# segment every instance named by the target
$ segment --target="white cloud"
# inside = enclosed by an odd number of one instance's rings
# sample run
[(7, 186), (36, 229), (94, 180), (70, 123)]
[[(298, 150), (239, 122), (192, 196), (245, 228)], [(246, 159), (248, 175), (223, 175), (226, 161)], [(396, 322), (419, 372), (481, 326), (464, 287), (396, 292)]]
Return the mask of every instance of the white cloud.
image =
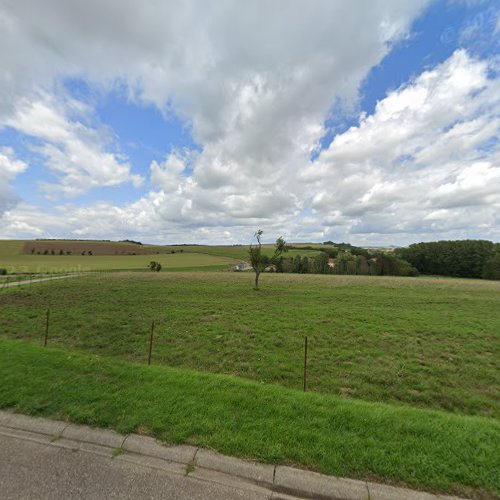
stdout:
[(17, 197), (12, 191), (9, 184), (18, 175), (24, 172), (28, 167), (27, 163), (15, 158), (15, 154), (13, 149), (8, 147), (0, 147), (0, 217), (2, 212), (11, 207), (17, 202)]
[(103, 137), (103, 130), (94, 129), (75, 119), (71, 115), (82, 117), (88, 111), (82, 103), (69, 99), (57, 99), (47, 94), (39, 94), (32, 100), (24, 98), (16, 106), (11, 116), (6, 120), (5, 124), (26, 135), (36, 138), (41, 144), (32, 148), (41, 155), (50, 171), (59, 179), (56, 183), (43, 183), (43, 189), (51, 195), (61, 193), (66, 196), (74, 196), (84, 193), (93, 187), (106, 186), (114, 186), (131, 180), (137, 187), (144, 180), (139, 176), (131, 174), (129, 164), (114, 153), (106, 150), (106, 141)]
[[(297, 173), (323, 133), (322, 125), (334, 98), (355, 99), (360, 82), (372, 66), (378, 63), (388, 51), (390, 44), (405, 36), (411, 22), (425, 4), (426, 0), (368, 0), (352, 5), (343, 2), (317, 1), (312, 9), (310, 2), (292, 0), (242, 2), (229, 0), (213, 3), (202, 1), (171, 2), (162, 0), (150, 2), (119, 1), (79, 2), (49, 0), (42, 4), (36, 1), (4, 3), (0, 10), (0, 30), (3, 42), (0, 48), (0, 120), (17, 115), (18, 126), (49, 143), (40, 149), (52, 169), (63, 177), (56, 189), (67, 194), (77, 194), (94, 185), (114, 185), (129, 177), (128, 165), (107, 154), (87, 137), (89, 130), (68, 122), (64, 125), (46, 109), (29, 107), (22, 112), (33, 115), (20, 123), (19, 102), (34, 103), (33, 89), (44, 88), (50, 93), (58, 79), (74, 75), (106, 88), (119, 80), (129, 88), (131, 98), (154, 104), (167, 113), (172, 109), (191, 125), (194, 138), (203, 148), (193, 165), (192, 182), (184, 187), (186, 203), (177, 203), (179, 217), (193, 209), (195, 219), (209, 208), (208, 221), (225, 214), (243, 220), (264, 216), (266, 208), (292, 214), (301, 207), (295, 194)], [(167, 181), (159, 166), (152, 174)], [(49, 114), (49, 124), (40, 119)], [(161, 211), (173, 210), (169, 203)], [(62, 133), (69, 128), (70, 138)], [(52, 103), (52, 112), (60, 103)]]
[(24, 162), (15, 158), (14, 151), (11, 147), (2, 147), (0, 150), (0, 177), (4, 183), (9, 181), (19, 174), (24, 172), (28, 167), (27, 163)]
[[(127, 161), (109, 147), (113, 143), (84, 119), (89, 110), (76, 101), (52, 97), (60, 79), (74, 75), (106, 90), (118, 82), (127, 88), (133, 101), (153, 104), (165, 113), (174, 112), (186, 121), (200, 150), (176, 150), (150, 165), (151, 191), (138, 200), (118, 207), (109, 202), (83, 207), (72, 205), (57, 206), (43, 222), (46, 234), (110, 237), (136, 235), (160, 241), (244, 240), (257, 225), (294, 239), (330, 238), (400, 242), (429, 235), (498, 237), (499, 189), (499, 93), (498, 82), (488, 72), (490, 61), (478, 61), (462, 50), (381, 100), (372, 115), (361, 115), (359, 125), (338, 136), (312, 163), (309, 155), (318, 146), (331, 105), (339, 99), (354, 103), (361, 80), (389, 52), (391, 45), (407, 35), (410, 24), (427, 2), (410, 1), (318, 2), (294, 1), (147, 2), (121, 1), (79, 2), (49, 0), (6, 3), (0, 9), (0, 30), (3, 42), (0, 48), (0, 120), (41, 141), (38, 150), (59, 182), (46, 187), (51, 194), (75, 195), (96, 186), (140, 181)], [(22, 204), (5, 214), (3, 234), (11, 234), (15, 223), (31, 225), (33, 210)]]
[(303, 179), (311, 184), (312, 204), (318, 217), (324, 217), (324, 223), (329, 225), (332, 214), (355, 234), (395, 234), (443, 235), (455, 231), (471, 232), (485, 237), (498, 238), (499, 231), (496, 213), (500, 212), (500, 153), (498, 143), (500, 128), (500, 81), (489, 76), (487, 62), (473, 59), (464, 51), (457, 51), (446, 62), (422, 74), (378, 103), (374, 115), (360, 117), (359, 125), (336, 137), (331, 144), (303, 174)]

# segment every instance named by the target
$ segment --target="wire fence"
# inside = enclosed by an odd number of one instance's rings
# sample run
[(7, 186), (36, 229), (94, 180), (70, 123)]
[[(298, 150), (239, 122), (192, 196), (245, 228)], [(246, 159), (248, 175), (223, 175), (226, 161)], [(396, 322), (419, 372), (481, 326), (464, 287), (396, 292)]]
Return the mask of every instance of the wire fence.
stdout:
[[(147, 351), (145, 354), (146, 361), (148, 365), (151, 365), (153, 357), (154, 351), (154, 345), (155, 329), (156, 321), (152, 319), (150, 325), (149, 341), (148, 344)], [(303, 369), (303, 391), (307, 393), (307, 379), (308, 357), (308, 338), (306, 335), (304, 338), (304, 346)], [(50, 317), (51, 311), (49, 307), (45, 314), (45, 320), (43, 340), (43, 346), (47, 347), (49, 343), (50, 333)]]

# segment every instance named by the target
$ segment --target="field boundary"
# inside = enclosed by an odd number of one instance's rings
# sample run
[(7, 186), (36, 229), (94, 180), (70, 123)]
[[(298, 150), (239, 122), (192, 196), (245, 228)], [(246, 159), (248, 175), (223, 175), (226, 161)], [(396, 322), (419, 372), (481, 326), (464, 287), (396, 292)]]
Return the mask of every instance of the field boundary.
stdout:
[[(0, 434), (25, 440), (40, 442), (49, 446), (61, 447), (91, 453), (103, 454), (115, 459), (134, 463), (206, 480), (214, 480), (231, 483), (231, 477), (247, 483), (264, 487), (271, 491), (293, 495), (305, 498), (362, 500), (370, 499), (401, 498), (408, 500), (453, 500), (459, 497), (438, 495), (371, 482), (335, 477), (285, 466), (264, 464), (235, 458), (206, 449), (189, 445), (167, 446), (160, 444), (153, 438), (136, 434), (120, 434), (110, 429), (101, 429), (38, 417), (32, 417), (0, 410)], [(184, 466), (176, 469), (175, 464)], [(144, 457), (150, 460), (145, 462)]]

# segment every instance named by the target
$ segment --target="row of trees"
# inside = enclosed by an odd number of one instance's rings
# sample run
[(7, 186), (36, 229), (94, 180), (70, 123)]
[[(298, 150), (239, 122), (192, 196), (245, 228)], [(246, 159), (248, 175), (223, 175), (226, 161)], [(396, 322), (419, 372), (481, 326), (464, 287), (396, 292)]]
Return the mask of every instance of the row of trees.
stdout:
[(500, 244), (485, 240), (458, 240), (456, 241), (442, 241), (413, 244), (406, 248), (397, 249), (396, 254), (407, 261), (417, 269), (419, 273), (471, 278), (500, 279)]
[[(319, 254), (311, 258), (299, 255), (289, 258), (283, 256), (289, 249), (295, 247), (288, 246), (282, 236), (276, 241), (274, 254), (270, 257), (262, 253), (261, 238), (263, 231), (259, 229), (255, 234), (257, 245), (251, 245), (249, 251), (250, 263), (255, 273), (255, 289), (258, 289), (259, 277), (261, 273), (267, 269), (271, 271), (286, 273), (301, 273), (355, 275), (367, 275), (418, 276), (418, 270), (399, 256), (382, 252), (372, 253), (367, 250), (356, 247), (349, 244), (342, 244), (337, 247), (329, 247), (321, 250)], [(309, 249), (318, 250), (317, 246)], [(304, 250), (309, 247), (300, 247)]]
[[(391, 253), (381, 251), (375, 252), (353, 246), (345, 243), (325, 248), (315, 257), (297, 256), (289, 258), (282, 255), (290, 248), (280, 236), (276, 242), (274, 254), (270, 257), (262, 254), (261, 247), (262, 230), (256, 232), (257, 246), (250, 246), (250, 262), (256, 274), (255, 285), (257, 289), (260, 273), (267, 269), (278, 272), (289, 273), (339, 274), (343, 275), (416, 276), (421, 273), (449, 276), (500, 280), (500, 244), (484, 240), (443, 241), (413, 244), (406, 248), (398, 249)], [(318, 246), (309, 248), (318, 251)], [(300, 247), (304, 250), (309, 247)]]
[(415, 276), (419, 274), (417, 270), (407, 262), (402, 259), (390, 254), (380, 253), (373, 255), (368, 258), (363, 255), (354, 255), (349, 252), (344, 251), (338, 253), (333, 263), (327, 252), (323, 251), (314, 257), (302, 256), (298, 255), (293, 258), (281, 258), (274, 267), (277, 272), (325, 274), (356, 275), (367, 275), (382, 276), (386, 275), (397, 276)]
[[(45, 249), (43, 252), (38, 250), (38, 251), (34, 248), (31, 249), (31, 253), (33, 256), (36, 252), (37, 255), (72, 255), (72, 252), (70, 251), (59, 250), (57, 253), (54, 249), (50, 250)], [(89, 250), (88, 252), (84, 250), (84, 251), (81, 252), (81, 255), (93, 255), (93, 251)]]

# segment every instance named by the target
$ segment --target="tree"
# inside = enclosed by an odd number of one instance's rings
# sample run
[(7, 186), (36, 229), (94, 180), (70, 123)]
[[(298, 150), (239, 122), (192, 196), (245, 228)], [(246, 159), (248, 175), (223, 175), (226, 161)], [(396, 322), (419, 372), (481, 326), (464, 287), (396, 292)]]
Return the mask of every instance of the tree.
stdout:
[(413, 244), (406, 248), (397, 249), (395, 254), (407, 261), (419, 271), (424, 274), (435, 274), (460, 277), (481, 278), (486, 261), (495, 253), (496, 245), (490, 241), (482, 240), (457, 240), (451, 241), (425, 242)]
[(160, 263), (156, 261), (151, 261), (148, 266), (150, 270), (154, 272), (158, 272), (161, 271), (162, 267)]
[(484, 264), (482, 277), (485, 279), (500, 280), (500, 252), (497, 252), (487, 259)]
[(276, 265), (281, 254), (287, 251), (286, 242), (281, 236), (276, 241), (274, 255), (270, 258), (262, 253), (261, 237), (263, 233), (262, 229), (258, 229), (254, 236), (257, 240), (257, 245), (250, 245), (249, 254), (250, 263), (255, 273), (255, 290), (259, 290), (258, 285), (260, 274), (265, 270), (268, 265), (272, 264)]
[(328, 273), (330, 269), (328, 264), (329, 258), (328, 254), (324, 252), (320, 252), (314, 259), (313, 264), (313, 269), (314, 273), (322, 274), (326, 274)]

